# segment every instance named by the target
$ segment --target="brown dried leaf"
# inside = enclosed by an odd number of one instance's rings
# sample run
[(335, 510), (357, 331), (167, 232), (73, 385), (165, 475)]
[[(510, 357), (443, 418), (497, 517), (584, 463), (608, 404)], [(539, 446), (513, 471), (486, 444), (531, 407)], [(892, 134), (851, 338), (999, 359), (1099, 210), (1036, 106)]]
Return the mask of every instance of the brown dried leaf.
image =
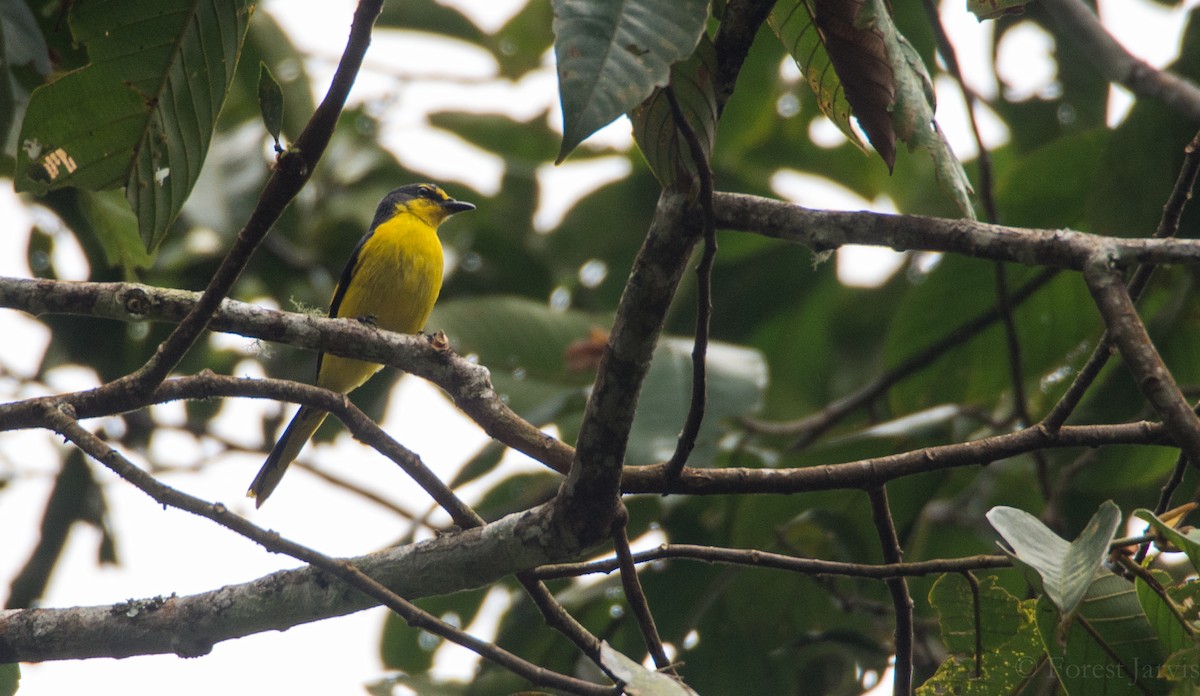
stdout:
[(856, 119), (871, 143), (891, 170), (894, 164), (896, 152), (895, 142), (896, 138), (890, 111), (895, 99), (894, 76), (883, 36), (875, 27), (865, 27), (859, 16), (865, 3), (861, 0), (810, 0), (815, 23), (821, 35), (827, 53), (841, 82)]

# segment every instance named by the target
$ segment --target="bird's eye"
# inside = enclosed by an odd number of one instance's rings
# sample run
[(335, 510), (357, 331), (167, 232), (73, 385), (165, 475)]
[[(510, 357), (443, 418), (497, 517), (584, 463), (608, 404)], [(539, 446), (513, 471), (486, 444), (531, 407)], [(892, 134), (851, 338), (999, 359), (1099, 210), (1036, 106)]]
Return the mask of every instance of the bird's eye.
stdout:
[(418, 189), (418, 195), (424, 198), (435, 200), (439, 198), (433, 188), (429, 186), (420, 186)]

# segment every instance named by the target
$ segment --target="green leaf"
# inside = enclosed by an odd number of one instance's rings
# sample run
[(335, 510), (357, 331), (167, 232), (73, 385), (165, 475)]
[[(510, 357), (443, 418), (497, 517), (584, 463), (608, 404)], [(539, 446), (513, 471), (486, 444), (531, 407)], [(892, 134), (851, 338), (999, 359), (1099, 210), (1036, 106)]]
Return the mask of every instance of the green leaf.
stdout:
[[(630, 114), (635, 140), (662, 187), (670, 187), (682, 176), (690, 180), (694, 179), (698, 171), (688, 144), (682, 137), (667, 95), (663, 89), (659, 87), (650, 98), (636, 107)], [(687, 60), (672, 67), (670, 85), (680, 106), (680, 110), (699, 140), (706, 161), (710, 161), (716, 133), (717, 111), (715, 90), (711, 79), (716, 67), (715, 48), (707, 36), (703, 36), (695, 52)]]
[(0, 696), (12, 696), (17, 693), (21, 676), (19, 664), (13, 663), (9, 663), (0, 665)]
[(638, 662), (617, 651), (606, 641), (602, 641), (600, 651), (601, 663), (615, 675), (624, 685), (624, 693), (634, 696), (695, 696), (696, 692), (667, 675), (647, 669)]
[(556, 311), (544, 303), (513, 296), (493, 296), (456, 299), (438, 304), (428, 324), (429, 330), (444, 330), (456, 352), (474, 355), (495, 374), (503, 372), (515, 373), (521, 378), (537, 378), (563, 385), (585, 386), (591, 382), (591, 375), (570, 372), (563, 356), (571, 343), (586, 339), (593, 328), (607, 325), (611, 320), (606, 316), (589, 314), (574, 310)]
[(1193, 696), (1200, 691), (1200, 646), (1192, 646), (1171, 655), (1160, 667), (1160, 676), (1164, 679), (1174, 682), (1183, 682), (1183, 684), (1170, 693), (1182, 696)]
[(143, 0), (126, 4), (119, 13), (104, 3), (74, 3), (70, 20), (75, 40), (88, 46), (91, 63), (34, 91), (21, 131), (16, 188), (41, 193), (64, 186), (101, 190), (122, 185), (138, 220), (139, 233), (148, 251), (160, 243), (199, 175), (217, 118), (232, 79), (250, 15), (250, 0), (233, 2), (177, 0)]
[(1151, 626), (1138, 603), (1133, 585), (1122, 577), (1107, 574), (1097, 579), (1089, 589), (1076, 615), (1063, 632), (1060, 616), (1046, 596), (1038, 600), (1037, 623), (1042, 643), (1065, 691), (1070, 694), (1104, 694), (1113, 696), (1159, 694), (1167, 693), (1169, 686), (1156, 675), (1166, 656)]
[(118, 192), (114, 191), (93, 192), (81, 190), (78, 198), (80, 209), (103, 248), (107, 262), (113, 266), (119, 266), (128, 272), (138, 268), (148, 268), (153, 260), (153, 256), (147, 252), (138, 235), (137, 220)]
[(1010, 546), (1012, 551), (1005, 551), (1021, 565), (1036, 572), (1046, 595), (1067, 618), (1075, 612), (1101, 566), (1121, 519), (1120, 509), (1110, 501), (1105, 501), (1074, 542), (1068, 542), (1057, 535), (1034, 516), (1022, 510), (1005, 506), (994, 507), (987, 514), (987, 519)]
[[(594, 370), (572, 371), (565, 358), (575, 346), (595, 347), (595, 329), (610, 322), (606, 315), (591, 315), (577, 310), (557, 311), (544, 304), (517, 297), (472, 297), (438, 304), (429, 323), (430, 330), (444, 330), (458, 353), (476, 355), (492, 372), (493, 386), (515, 411), (534, 423), (559, 423), (564, 439), (572, 441), (574, 426), (586, 403), (582, 392), (594, 379)], [(672, 454), (688, 411), (692, 382), (691, 354), (693, 342), (690, 338), (664, 337), (657, 347), (642, 390), (625, 457), (628, 464), (648, 464), (661, 461)], [(719, 450), (718, 444), (734, 420), (760, 408), (768, 381), (765, 357), (755, 349), (714, 341), (707, 350), (708, 406), (689, 464), (693, 466), (710, 466)]]
[(1006, 224), (1050, 228), (1081, 225), (1088, 207), (1087, 202), (1095, 187), (1097, 179), (1104, 170), (1100, 161), (1104, 148), (1111, 139), (1112, 131), (1098, 128), (1067, 135), (1021, 155), (1011, 166), (998, 173), (996, 189), (997, 207), (1003, 210)]
[(789, 54), (799, 67), (815, 96), (818, 109), (853, 143), (865, 151), (865, 146), (850, 121), (852, 108), (838, 75), (832, 64), (813, 18), (813, 11), (805, 0), (790, 0), (775, 4), (768, 18), (769, 24)]
[[(1013, 310), (1020, 339), (1028, 405), (1032, 412), (1050, 408), (1070, 381), (1070, 377), (1087, 356), (1079, 345), (1091, 346), (1102, 327), (1089, 294), (1076, 279), (1061, 273)], [(886, 365), (895, 366), (950, 334), (953, 328), (972, 320), (990, 308), (996, 301), (996, 270), (992, 262), (947, 255), (931, 273), (908, 287), (891, 315), (885, 352)], [(888, 399), (895, 413), (903, 414), (948, 403), (975, 404), (1012, 392), (1009, 371), (995, 368), (1007, 360), (1003, 325), (997, 322), (964, 343), (950, 349), (920, 373), (891, 388)], [(1008, 283), (1014, 292), (1035, 277), (1037, 270), (1010, 265), (1007, 269)]]
[(275, 150), (281, 153), (280, 138), (282, 127), (284, 105), (282, 90), (265, 62), (260, 62), (260, 68), (258, 86), (258, 101), (264, 124), (267, 130), (275, 141)]
[[(951, 693), (963, 696), (1018, 692), (1017, 687), (1029, 678), (1043, 653), (1034, 619), (1032, 601), (1022, 602), (997, 585), (995, 576), (980, 578), (977, 604), (967, 581), (960, 576), (947, 574), (939, 577), (928, 595), (930, 603), (938, 613), (943, 641), (951, 653), (934, 675), (917, 690), (918, 696)], [(976, 645), (979, 649), (979, 665), (976, 671)], [(976, 611), (979, 618), (977, 636)]]
[(665, 3), (652, 0), (553, 0), (555, 48), (563, 117), (563, 140), (557, 160), (561, 162), (582, 140), (645, 100), (655, 88), (668, 83), (670, 66), (692, 54), (704, 30), (708, 14), (708, 0), (679, 0)]
[(1200, 569), (1200, 529), (1191, 528), (1185, 535), (1170, 525), (1160, 520), (1152, 511), (1145, 509), (1138, 509), (1133, 512), (1133, 516), (1146, 521), (1161, 535), (1179, 550), (1185, 553), (1193, 569)]
[(1154, 574), (1160, 585), (1157, 589), (1141, 578), (1135, 578), (1135, 589), (1140, 606), (1154, 629), (1166, 653), (1173, 653), (1194, 645), (1195, 641), (1191, 627), (1181, 620), (1181, 614), (1169, 595), (1165, 593), (1159, 594), (1163, 586), (1170, 583), (1171, 579), (1166, 573), (1159, 571)]

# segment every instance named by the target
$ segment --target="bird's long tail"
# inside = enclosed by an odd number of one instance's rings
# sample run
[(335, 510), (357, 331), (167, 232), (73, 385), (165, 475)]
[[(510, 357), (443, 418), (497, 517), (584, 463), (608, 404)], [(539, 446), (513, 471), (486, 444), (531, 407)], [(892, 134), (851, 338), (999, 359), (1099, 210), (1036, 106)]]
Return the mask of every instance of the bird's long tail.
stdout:
[(249, 488), (247, 495), (256, 500), (256, 508), (261, 506), (278, 485), (290, 464), (326, 418), (327, 412), (302, 406), (275, 445)]

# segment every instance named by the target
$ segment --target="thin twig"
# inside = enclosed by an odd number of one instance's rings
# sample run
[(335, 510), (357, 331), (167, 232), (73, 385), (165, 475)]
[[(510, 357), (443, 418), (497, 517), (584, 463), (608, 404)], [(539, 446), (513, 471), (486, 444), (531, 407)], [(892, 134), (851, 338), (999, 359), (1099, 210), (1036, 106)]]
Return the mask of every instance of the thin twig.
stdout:
[(1160, 515), (1171, 508), (1171, 499), (1174, 492), (1182, 482), (1183, 477), (1188, 467), (1189, 463), (1187, 456), (1181, 453), (1178, 458), (1171, 474), (1161, 490), (1159, 499), (1154, 509), (1155, 515)]
[[(894, 564), (873, 564), (842, 562), (792, 556), (753, 549), (738, 549), (686, 544), (663, 544), (656, 548), (632, 554), (631, 559), (635, 564), (670, 559), (690, 560), (723, 564), (777, 569), (815, 576), (839, 576), (878, 579), (897, 577), (910, 577), (1011, 567), (1011, 560), (1005, 555), (981, 555), (950, 559), (936, 559), (925, 561)], [(541, 567), (534, 571), (537, 577), (547, 580), (575, 577), (596, 573), (608, 573), (621, 569), (621, 558), (614, 557), (596, 561), (550, 565)]]
[(620, 576), (626, 599), (638, 622), (644, 641), (657, 669), (674, 674), (671, 661), (666, 653), (647, 600), (638, 577), (636, 565), (629, 544), (627, 533), (628, 514), (623, 507), (614, 524), (613, 535), (614, 550), (619, 564)]
[(532, 571), (523, 571), (516, 576), (548, 625), (572, 641), (581, 652), (594, 662), (596, 666), (611, 677), (614, 675), (604, 666), (600, 658), (601, 641), (574, 618), (556, 599), (540, 578), (536, 577)]
[(68, 407), (61, 408), (47, 407), (45, 414), (47, 425), (122, 478), (164, 506), (174, 507), (204, 518), (258, 543), (270, 551), (285, 554), (325, 571), (368, 595), (394, 611), (410, 625), (433, 633), (472, 650), (533, 683), (574, 693), (602, 695), (619, 693), (619, 688), (606, 687), (552, 672), (516, 656), (490, 643), (477, 639), (413, 605), (365, 574), (350, 562), (336, 560), (260, 527), (231, 512), (222, 504), (212, 504), (164, 485), (130, 462), (116, 450), (78, 423)]
[[(363, 486), (303, 461), (296, 461), (295, 465), (327, 483), (370, 501), (410, 521), (417, 522), (418, 514), (385, 497), (380, 495), (371, 488)], [(421, 525), (417, 525), (418, 530)]]
[[(997, 307), (1002, 315), (1005, 333), (1010, 383), (1012, 390), (1013, 412), (1019, 424), (1023, 427), (1029, 426), (1033, 422), (1028, 406), (1028, 399), (1025, 387), (1023, 364), (1020, 338), (1014, 314), (1013, 302), (1009, 291), (1007, 270), (1004, 262), (994, 262), (994, 268), (997, 302)], [(1043, 501), (1048, 501), (1052, 493), (1052, 485), (1049, 476), (1049, 467), (1044, 453), (1039, 450), (1032, 453), (1039, 492)]]
[(897, 251), (928, 251), (959, 254), (981, 259), (1010, 261), (1025, 265), (1081, 271), (1098, 251), (1110, 252), (1117, 266), (1128, 268), (1141, 263), (1194, 265), (1200, 262), (1200, 239), (1151, 239), (1097, 235), (1062, 229), (1024, 228), (990, 224), (959, 218), (951, 219), (917, 215), (815, 210), (764, 197), (738, 193), (718, 192), (714, 194), (714, 209), (719, 229), (743, 230), (825, 251), (849, 244), (889, 247)]
[(713, 174), (706, 155), (698, 137), (685, 115), (672, 87), (668, 85), (663, 91), (670, 105), (677, 130), (688, 146), (691, 159), (698, 173), (700, 203), (703, 220), (704, 247), (700, 261), (696, 269), (697, 281), (697, 299), (696, 332), (692, 354), (692, 391), (688, 414), (677, 441), (677, 446), (667, 466), (668, 475), (675, 476), (682, 470), (695, 446), (705, 412), (707, 397), (706, 357), (712, 313), (712, 274), (717, 248), (715, 217), (713, 211)]
[[(892, 577), (885, 580), (892, 597), (896, 625), (894, 637), (895, 656), (893, 696), (907, 696), (912, 693), (914, 628), (913, 621), (913, 605), (905, 577)], [(880, 540), (884, 561), (893, 564), (901, 563), (903, 553), (892, 518), (885, 487), (881, 486), (869, 490), (873, 519)]]

